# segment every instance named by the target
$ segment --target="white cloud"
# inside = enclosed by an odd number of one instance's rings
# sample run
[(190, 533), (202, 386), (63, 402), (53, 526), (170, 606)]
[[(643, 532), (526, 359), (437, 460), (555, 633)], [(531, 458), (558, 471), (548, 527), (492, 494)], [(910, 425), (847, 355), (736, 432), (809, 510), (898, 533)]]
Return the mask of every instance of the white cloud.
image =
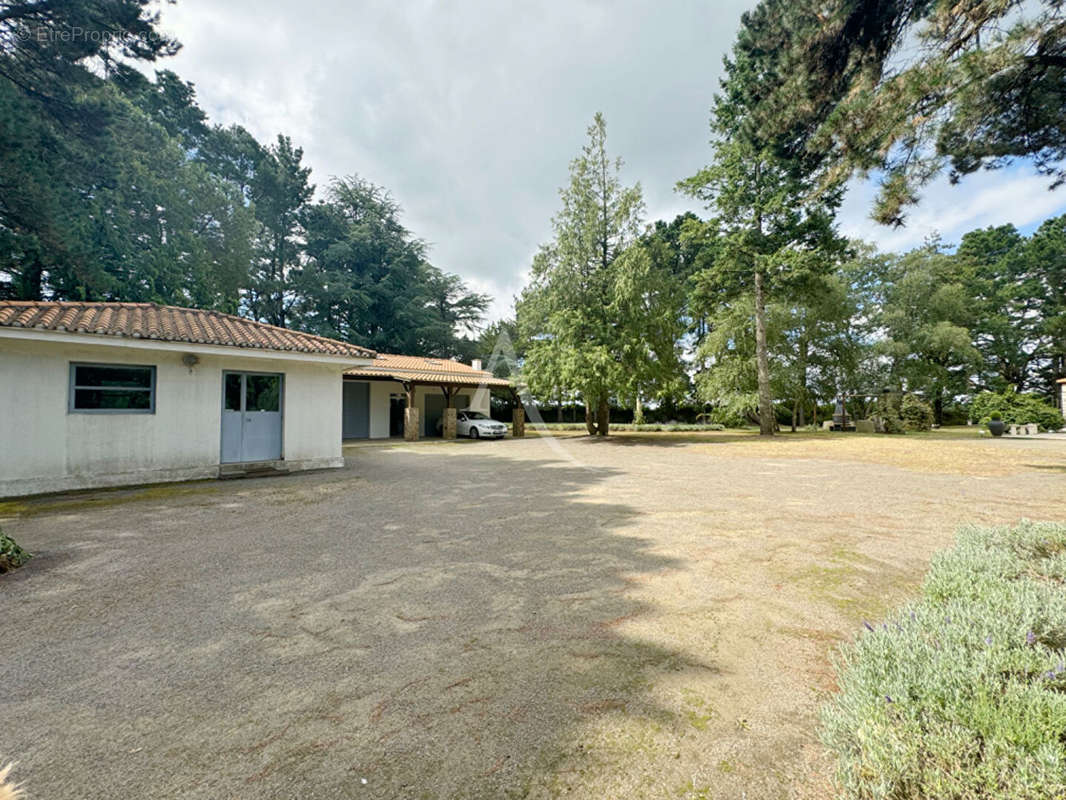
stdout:
[[(533, 253), (550, 235), (550, 219), (559, 207), (558, 191), (596, 110), (607, 116), (610, 150), (626, 159), (625, 180), (642, 182), (650, 217), (669, 217), (698, 205), (674, 192), (675, 182), (702, 167), (709, 158), (709, 108), (742, 12), (755, 1), (646, 3), (639, 0), (558, 0), (524, 4), (467, 1), (389, 0), (293, 2), (286, 0), (183, 0), (162, 7), (163, 26), (185, 44), (178, 56), (161, 64), (196, 84), (200, 101), (214, 122), (243, 124), (263, 142), (285, 132), (303, 149), (320, 188), (332, 177), (356, 173), (389, 188), (406, 209), (406, 225), (431, 244), (434, 262), (496, 298), (492, 316), (503, 315), (526, 278)], [(845, 204), (841, 229), (894, 250), (912, 247), (936, 229), (949, 241), (971, 227), (1010, 221), (1020, 226), (1063, 209), (1058, 195), (1048, 194), (1041, 179), (1007, 171), (970, 177), (959, 187), (934, 184), (904, 230), (891, 231), (866, 219), (873, 190), (859, 186)]]
[(941, 178), (926, 188), (918, 206), (909, 210), (905, 227), (893, 228), (880, 225), (868, 217), (876, 190), (872, 184), (852, 185), (841, 212), (840, 227), (844, 234), (869, 241), (886, 251), (904, 251), (921, 245), (926, 238), (938, 233), (946, 244), (957, 244), (963, 234), (973, 229), (1008, 224), (1024, 229), (1051, 216), (1066, 212), (1066, 192), (1048, 190), (1048, 179), (1019, 168), (978, 173), (965, 177), (958, 185), (951, 185), (947, 178)]
[(732, 43), (741, 12), (755, 2), (740, 0), (712, 4), (595, 0), (519, 4), (458, 2), (321, 2), (185, 0), (162, 9), (163, 27), (184, 42), (182, 53), (163, 65), (196, 84), (200, 102), (214, 121), (243, 124), (264, 142), (286, 132), (303, 148), (319, 187), (331, 177), (357, 173), (389, 188), (405, 208), (408, 227), (433, 244), (433, 261), (497, 297), (493, 315), (502, 315), (521, 286), (536, 246), (550, 236), (549, 220), (558, 207), (558, 187), (566, 181), (568, 162), (578, 153), (594, 112), (603, 111), (608, 121), (610, 148), (626, 160), (626, 180), (641, 180), (651, 212), (693, 207), (673, 192), (674, 184), (706, 163), (709, 109), (721, 69), (721, 58)]

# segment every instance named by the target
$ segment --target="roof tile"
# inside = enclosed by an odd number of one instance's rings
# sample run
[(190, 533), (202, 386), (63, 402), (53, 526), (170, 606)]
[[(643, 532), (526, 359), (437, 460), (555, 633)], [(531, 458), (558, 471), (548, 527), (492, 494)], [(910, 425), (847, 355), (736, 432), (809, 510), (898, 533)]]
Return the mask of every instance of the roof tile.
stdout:
[(0, 327), (29, 328), (164, 341), (196, 343), (280, 351), (298, 352), (357, 358), (373, 358), (374, 351), (349, 343), (271, 325), (215, 311), (158, 305), (150, 303), (0, 301)]
[(358, 367), (344, 372), (347, 377), (388, 378), (399, 381), (470, 386), (496, 386), (503, 387), (512, 385), (508, 380), (497, 378), (487, 371), (474, 369), (471, 365), (448, 359), (386, 354), (379, 353), (372, 364)]

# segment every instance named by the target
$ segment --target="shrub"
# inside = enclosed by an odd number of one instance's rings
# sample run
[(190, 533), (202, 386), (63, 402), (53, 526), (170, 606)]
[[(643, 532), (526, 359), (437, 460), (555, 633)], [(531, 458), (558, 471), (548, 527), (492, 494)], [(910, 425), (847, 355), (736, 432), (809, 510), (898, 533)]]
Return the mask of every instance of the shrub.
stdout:
[(11, 571), (25, 564), (32, 556), (20, 547), (15, 541), (0, 530), (0, 574)]
[(934, 415), (930, 406), (918, 398), (912, 395), (905, 395), (902, 399), (900, 405), (900, 415), (904, 429), (908, 431), (926, 431), (930, 430), (934, 421)]
[[(615, 432), (633, 431), (638, 432), (687, 432), (720, 431), (726, 430), (724, 425), (717, 423), (693, 424), (689, 423), (667, 422), (669, 423), (649, 423), (645, 424), (617, 423), (611, 425), (611, 430)], [(546, 422), (545, 427), (550, 431), (582, 431), (586, 430), (584, 423), (568, 423)]]
[(876, 412), (881, 418), (885, 433), (890, 434), (900, 434), (905, 433), (907, 429), (902, 414), (902, 401), (899, 393), (887, 393), (878, 400)]
[(1036, 393), (1020, 393), (1011, 388), (1001, 393), (983, 392), (975, 397), (970, 409), (971, 418), (982, 422), (988, 419), (997, 419), (991, 415), (998, 413), (1003, 421), (1008, 424), (1019, 424), (1036, 423), (1044, 430), (1057, 430), (1066, 424), (1061, 412)]
[(823, 713), (822, 738), (838, 757), (838, 778), (845, 798), (894, 800), (1010, 798), (1020, 800), (1066, 797), (1066, 623), (1066, 524), (1026, 524), (1014, 529), (966, 529), (960, 535), (956, 547), (934, 559), (919, 600), (876, 627), (869, 624), (856, 642), (843, 648), (837, 663), (840, 692)]

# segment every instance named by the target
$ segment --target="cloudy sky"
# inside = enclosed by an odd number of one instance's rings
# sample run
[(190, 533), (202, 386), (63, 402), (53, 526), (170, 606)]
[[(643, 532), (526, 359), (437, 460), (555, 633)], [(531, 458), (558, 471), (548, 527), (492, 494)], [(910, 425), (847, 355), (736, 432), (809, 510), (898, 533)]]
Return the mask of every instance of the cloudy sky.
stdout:
[[(624, 0), (533, 2), (449, 0), (307, 0), (180, 0), (163, 8), (162, 28), (184, 42), (180, 55), (161, 64), (196, 84), (200, 103), (214, 122), (242, 124), (264, 143), (285, 132), (302, 148), (320, 189), (331, 177), (356, 174), (389, 188), (404, 207), (407, 226), (430, 243), (433, 262), (496, 298), (492, 316), (507, 314), (538, 244), (547, 240), (569, 161), (578, 153), (594, 112), (606, 114), (610, 150), (626, 159), (625, 180), (643, 185), (650, 219), (700, 207), (674, 191), (674, 184), (707, 162), (709, 106), (742, 12), (755, 3), (730, 0), (661, 2)], [(1010, 222), (1027, 230), (1048, 216), (1066, 211), (1066, 190), (1050, 194), (1044, 181), (1019, 168), (969, 177), (962, 186), (932, 185), (905, 230), (884, 229), (867, 220), (872, 187), (859, 185), (851, 191), (840, 219), (842, 231), (892, 249), (907, 249), (937, 231), (947, 243), (973, 227)]]

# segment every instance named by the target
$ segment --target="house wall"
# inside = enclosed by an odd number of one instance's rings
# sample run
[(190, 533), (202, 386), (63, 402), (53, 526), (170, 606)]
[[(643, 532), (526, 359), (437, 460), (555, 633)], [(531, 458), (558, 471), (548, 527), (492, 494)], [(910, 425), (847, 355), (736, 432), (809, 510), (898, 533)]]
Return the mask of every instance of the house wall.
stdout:
[(1063, 415), (1064, 419), (1066, 419), (1066, 383), (1059, 384), (1060, 390), (1060, 409)]
[[(237, 370), (284, 373), (283, 420), (283, 456), (289, 469), (341, 466), (341, 365), (224, 354), (199, 354), (200, 362), (192, 368), (184, 366), (180, 349), (157, 350), (144, 346), (130, 347), (0, 338), (0, 497), (105, 486), (218, 477), (221, 434), (222, 370)], [(68, 412), (69, 365), (73, 361), (156, 366), (155, 414), (89, 414)]]
[[(370, 384), (369, 395), (370, 416), (369, 435), (371, 439), (389, 438), (390, 397), (394, 394), (404, 395), (403, 383), (388, 381), (366, 381)], [(489, 393), (488, 389), (462, 389), (458, 394), (470, 398), (469, 408), (489, 414)], [(420, 412), (420, 436), (426, 436), (425, 423), (425, 398), (427, 394), (441, 395), (440, 388), (429, 386), (415, 386), (415, 403)]]

